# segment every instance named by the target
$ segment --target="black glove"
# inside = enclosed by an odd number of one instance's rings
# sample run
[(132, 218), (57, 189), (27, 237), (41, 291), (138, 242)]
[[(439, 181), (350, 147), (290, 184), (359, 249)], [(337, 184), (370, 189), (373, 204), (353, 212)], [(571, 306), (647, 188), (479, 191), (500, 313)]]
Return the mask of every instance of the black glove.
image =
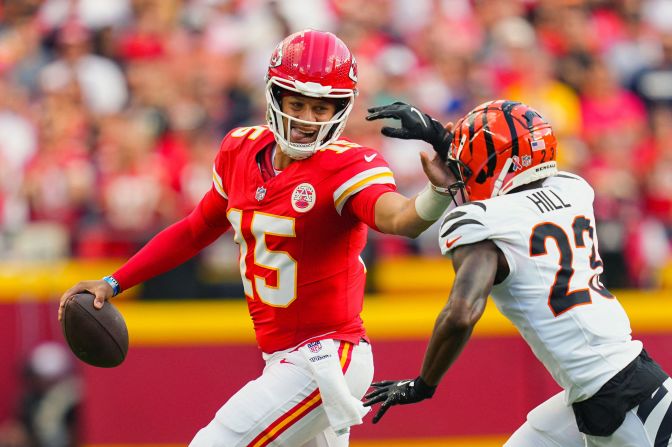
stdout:
[(453, 135), (445, 129), (441, 123), (411, 105), (401, 102), (394, 102), (396, 103), (378, 107), (369, 108), (366, 120), (370, 121), (384, 118), (401, 119), (401, 128), (384, 127), (380, 130), (382, 134), (389, 137), (404, 139), (413, 139), (425, 141), (431, 145), (443, 161), (447, 161), (447, 156)]
[(436, 386), (431, 386), (425, 383), (420, 376), (413, 380), (391, 381), (374, 382), (371, 386), (376, 389), (365, 396), (364, 406), (371, 406), (379, 402), (383, 402), (372, 421), (375, 425), (392, 405), (402, 405), (415, 403), (432, 397), (436, 389)]

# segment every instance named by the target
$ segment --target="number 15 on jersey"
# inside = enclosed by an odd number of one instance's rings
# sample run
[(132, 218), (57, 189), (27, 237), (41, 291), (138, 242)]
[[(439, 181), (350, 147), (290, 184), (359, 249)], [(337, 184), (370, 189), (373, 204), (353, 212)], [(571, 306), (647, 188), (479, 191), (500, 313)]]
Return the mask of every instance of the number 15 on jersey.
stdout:
[[(288, 252), (271, 250), (267, 247), (266, 237), (270, 235), (289, 238), (295, 238), (295, 218), (280, 216), (254, 211), (245, 232), (243, 230), (243, 211), (235, 209), (229, 209), (227, 216), (235, 232), (234, 239), (240, 248), (240, 271), (244, 289), (246, 296), (254, 300), (257, 295), (261, 301), (268, 305), (276, 307), (287, 307), (297, 298), (297, 262)], [(274, 285), (267, 280), (269, 273), (277, 278)], [(253, 261), (251, 266), (246, 260), (251, 252)]]

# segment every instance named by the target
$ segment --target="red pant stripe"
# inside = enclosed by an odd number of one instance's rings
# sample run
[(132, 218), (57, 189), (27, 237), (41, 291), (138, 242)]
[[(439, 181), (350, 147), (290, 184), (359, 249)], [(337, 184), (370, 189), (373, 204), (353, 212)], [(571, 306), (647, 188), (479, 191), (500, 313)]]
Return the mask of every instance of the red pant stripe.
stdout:
[[(311, 411), (321, 405), (322, 401), (318, 388), (281, 417), (272, 423), (257, 436), (249, 445), (249, 447), (263, 447), (267, 446), (290, 427)], [(341, 341), (338, 351), (338, 355), (343, 372), (346, 372), (350, 364), (352, 356), (353, 344), (349, 342)]]
[(259, 434), (249, 445), (249, 447), (263, 447), (268, 445), (280, 435), (304, 416), (322, 403), (318, 388), (304, 399), (281, 417), (275, 421)]

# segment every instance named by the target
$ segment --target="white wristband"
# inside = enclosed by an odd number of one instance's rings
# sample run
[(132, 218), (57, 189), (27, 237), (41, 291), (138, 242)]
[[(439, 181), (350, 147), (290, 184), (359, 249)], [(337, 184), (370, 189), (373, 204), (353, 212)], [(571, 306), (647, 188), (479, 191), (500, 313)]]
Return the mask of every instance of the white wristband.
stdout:
[(448, 188), (437, 186), (429, 182), (428, 186), (435, 191), (443, 195), (450, 195), (452, 196), (450, 187)]
[(452, 202), (452, 196), (441, 194), (434, 189), (430, 183), (416, 196), (415, 203), (416, 212), (423, 220), (430, 221), (436, 221), (444, 212)]

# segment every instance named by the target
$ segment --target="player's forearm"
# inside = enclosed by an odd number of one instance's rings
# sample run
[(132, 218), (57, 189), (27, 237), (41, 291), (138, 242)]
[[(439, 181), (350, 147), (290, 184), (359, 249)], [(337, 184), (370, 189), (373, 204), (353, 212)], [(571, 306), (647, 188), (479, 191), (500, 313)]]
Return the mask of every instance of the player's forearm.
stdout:
[(434, 223), (433, 221), (426, 221), (417, 216), (412, 207), (401, 211), (389, 225), (387, 225), (387, 229), (380, 228), (385, 233), (408, 237), (414, 239), (416, 238)]
[(399, 235), (415, 238), (432, 225), (438, 216), (432, 219), (425, 216), (420, 216), (416, 208), (416, 197), (410, 199), (402, 195), (395, 192), (391, 192), (382, 195), (376, 203), (376, 224), (379, 230), (384, 233)]
[(436, 220), (426, 220), (419, 216), (414, 206), (415, 198), (408, 200), (407, 204), (394, 216), (394, 234), (401, 235), (412, 238), (416, 238), (423, 232), (433, 224)]
[(412, 232), (411, 237), (416, 237), (435, 222), (449, 207), (452, 203), (452, 196), (438, 191), (438, 188), (429, 183), (426, 187), (408, 202), (412, 203), (412, 207), (406, 206), (407, 212), (401, 215), (404, 219), (405, 228)]
[(424, 360), (421, 375), (424, 381), (430, 385), (437, 385), (445, 373), (457, 358), (471, 335), (473, 329), (484, 313), (488, 296), (492, 288), (497, 269), (497, 253), (495, 245), (487, 242), (458, 248), (454, 251), (453, 262), (456, 272), (455, 280), (448, 301), (437, 318)]
[(228, 225), (224, 224), (214, 227), (207, 224), (202, 211), (202, 205), (200, 205), (187, 217), (163, 230), (153, 238), (118, 270), (112, 276), (118, 281), (121, 290), (125, 290), (170, 270), (190, 259), (215, 240), (228, 229)]
[(448, 304), (438, 316), (425, 355), (420, 375), (427, 384), (434, 386), (438, 385), (443, 376), (450, 367), (459, 356), (472, 333), (475, 323), (472, 319), (458, 318)]

